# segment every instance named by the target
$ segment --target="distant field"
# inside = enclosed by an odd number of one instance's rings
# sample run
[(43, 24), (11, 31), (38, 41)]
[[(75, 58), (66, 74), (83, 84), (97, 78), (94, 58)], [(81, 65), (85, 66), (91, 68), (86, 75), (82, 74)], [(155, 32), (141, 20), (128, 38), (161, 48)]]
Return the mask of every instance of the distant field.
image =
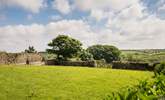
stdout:
[(153, 72), (137, 71), (120, 70), (108, 69), (91, 68), (75, 67), (56, 67), (50, 66), (52, 67), (44, 66), (20, 66), (12, 65), (6, 66), (0, 65), (0, 100), (98, 100), (102, 99), (108, 94), (111, 92), (120, 90), (120, 88), (128, 86), (137, 84), (139, 80), (145, 79), (149, 79), (153, 76)]
[(149, 49), (147, 50), (122, 50), (122, 59), (120, 60), (125, 61), (132, 61), (141, 62), (154, 63), (161, 62), (165, 61), (165, 49)]

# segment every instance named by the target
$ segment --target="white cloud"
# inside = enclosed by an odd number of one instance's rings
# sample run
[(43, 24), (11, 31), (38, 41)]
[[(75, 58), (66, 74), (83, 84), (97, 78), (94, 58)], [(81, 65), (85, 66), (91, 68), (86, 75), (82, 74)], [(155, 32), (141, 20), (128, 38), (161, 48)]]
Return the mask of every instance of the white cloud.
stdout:
[(38, 50), (42, 50), (44, 46), (45, 48), (46, 46), (44, 44), (45, 39), (44, 35), (45, 31), (44, 33), (45, 30), (43, 25), (35, 24), (31, 24), (33, 25), (16, 25), (12, 26), (12, 25), (1, 27), (0, 28), (0, 46), (1, 44), (0, 50), (15, 51), (20, 52), (24, 50), (30, 45), (36, 46), (34, 47)]
[(52, 22), (46, 25), (35, 24), (29, 25), (12, 25), (1, 27), (0, 28), (0, 50), (5, 50), (15, 52), (19, 52), (24, 50), (30, 45), (34, 46), (37, 50), (45, 50), (47, 47), (47, 43), (57, 36), (59, 34), (63, 34), (68, 35), (80, 40), (87, 46), (90, 44), (94, 43), (95, 39), (94, 37), (95, 35), (91, 30), (90, 26), (81, 20), (61, 20), (63, 21), (53, 22)]
[(48, 34), (52, 34), (53, 36), (53, 33), (56, 37), (57, 34), (63, 34), (71, 36), (80, 40), (86, 45), (84, 46), (87, 46), (94, 43), (96, 39), (95, 34), (91, 31), (91, 27), (86, 23), (81, 20), (61, 20), (63, 21), (53, 22), (48, 24), (46, 29), (47, 29)]
[(54, 0), (53, 3), (53, 8), (57, 10), (61, 13), (64, 14), (68, 14), (71, 10), (71, 8), (68, 0)]
[(27, 25), (12, 25), (1, 27), (0, 28), (0, 50), (15, 51), (22, 51), (28, 47), (29, 45), (33, 45), (37, 50), (45, 50), (47, 47), (47, 43), (54, 38), (59, 34), (69, 35), (69, 36), (73, 37), (82, 41), (85, 46), (89, 46), (95, 44), (107, 44), (114, 45), (120, 48), (126, 48), (124, 49), (131, 48), (163, 48), (165, 41), (164, 37), (165, 37), (164, 31), (165, 33), (164, 25), (165, 27), (165, 21), (161, 20), (154, 16), (150, 16), (146, 18), (141, 20), (131, 19), (132, 20), (127, 19), (127, 20), (120, 19), (120, 17), (112, 18), (114, 19), (109, 19), (109, 22), (107, 23), (107, 27), (101, 29), (97, 31), (93, 31), (91, 26), (87, 23), (81, 20), (63, 20), (55, 22), (51, 22), (46, 25), (35, 24)]
[(165, 10), (165, 4), (163, 5), (157, 9), (160, 10), (158, 11)]
[(107, 17), (106, 13), (103, 11), (98, 9), (94, 9), (93, 11), (92, 9), (90, 16), (91, 18), (95, 18), (97, 22), (98, 21), (99, 21)]
[(75, 6), (81, 10), (85, 10), (86, 12), (86, 10), (99, 9), (109, 9), (119, 11), (135, 3), (139, 2), (139, 0), (74, 0), (75, 2)]
[[(139, 9), (138, 7), (143, 7), (139, 5), (140, 1), (141, 0), (74, 0), (74, 9), (79, 9), (81, 11), (88, 11), (90, 12), (90, 16), (89, 17), (93, 18), (97, 21), (99, 21), (108, 17), (113, 15), (122, 11), (125, 16), (126, 17), (128, 13), (129, 13), (133, 14), (130, 16), (134, 17), (138, 15), (137, 14), (140, 16), (142, 16), (141, 11), (142, 8)], [(125, 11), (123, 10), (124, 8), (125, 10)]]
[[(61, 18), (61, 16), (56, 15), (49, 17), (56, 22), (51, 22), (45, 25), (36, 24), (28, 25), (14, 25), (16, 26), (11, 25), (2, 27), (0, 27), (0, 50), (4, 50), (17, 51), (24, 50), (28, 45), (32, 45), (38, 49), (36, 50), (43, 50), (47, 47), (47, 43), (54, 38), (59, 34), (63, 34), (71, 36), (82, 41), (85, 47), (94, 44), (102, 44), (100, 43), (106, 44), (115, 45), (120, 48), (126, 48), (124, 49), (133, 48), (164, 48), (165, 41), (164, 36), (165, 38), (165, 20), (160, 19), (155, 15), (151, 15), (145, 11), (146, 7), (143, 6), (139, 0), (83, 0), (75, 0), (74, 3), (75, 9), (91, 12), (89, 17), (93, 18), (97, 21), (101, 21), (103, 19), (108, 19), (106, 23), (106, 27), (102, 26), (98, 29), (95, 29), (91, 23), (81, 20), (65, 20)], [(68, 14), (71, 10), (71, 6), (67, 0), (56, 0), (54, 6), (55, 8), (63, 14)], [(60, 2), (67, 2), (65, 7), (65, 3)], [(58, 7), (58, 3), (60, 3), (59, 5)], [(87, 20), (88, 21), (91, 19)]]
[(129, 7), (122, 10), (121, 11), (118, 15), (118, 17), (120, 17), (124, 19), (128, 19), (132, 18), (136, 19), (137, 18), (141, 18), (145, 16), (146, 14), (144, 11), (145, 7), (140, 4), (141, 3), (137, 3), (135, 4), (134, 4), (130, 6)]
[(29, 1), (25, 0), (0, 0), (0, 7), (3, 7), (1, 6), (6, 7), (11, 7), (12, 6), (17, 7), (21, 7), (25, 9), (34, 13), (38, 13), (41, 8), (45, 6), (45, 4), (44, 0), (27, 0)]
[[(162, 27), (165, 26), (165, 21), (158, 18), (154, 16), (148, 16), (148, 17), (141, 19), (123, 19), (119, 17), (117, 17), (113, 19), (110, 18), (107, 25), (110, 30), (111, 28), (112, 32), (113, 33), (117, 33), (119, 37), (122, 36), (122, 37), (123, 38), (116, 43), (124, 42), (121, 44), (119, 44), (119, 47), (124, 48), (161, 48), (165, 47), (163, 45), (165, 42), (164, 36), (165, 37), (164, 31), (165, 33), (165, 28)], [(118, 37), (117, 39), (119, 39)]]

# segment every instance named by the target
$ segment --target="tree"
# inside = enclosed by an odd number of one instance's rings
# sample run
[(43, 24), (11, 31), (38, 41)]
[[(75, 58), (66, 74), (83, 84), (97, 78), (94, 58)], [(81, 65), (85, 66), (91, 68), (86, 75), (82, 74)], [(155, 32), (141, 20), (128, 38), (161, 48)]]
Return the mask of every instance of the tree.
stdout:
[(83, 50), (80, 55), (81, 60), (84, 61), (88, 61), (93, 60), (93, 55), (86, 50)]
[(106, 45), (94, 45), (92, 46), (87, 49), (93, 56), (95, 60), (97, 60), (106, 59), (104, 60), (108, 63), (111, 63), (112, 61), (119, 60), (120, 59), (120, 55), (121, 53), (119, 49), (114, 46)]
[(82, 43), (80, 41), (65, 35), (60, 35), (58, 36), (49, 43), (48, 46), (52, 47), (50, 48), (52, 49), (47, 49), (48, 54), (49, 53), (56, 54), (57, 56), (57, 60), (68, 60), (68, 58), (70, 58), (78, 56), (82, 49)]
[(161, 63), (156, 65), (154, 69), (155, 76), (156, 75), (162, 75), (160, 74), (165, 75), (165, 62), (161, 62)]
[(37, 52), (34, 48), (33, 46), (29, 46), (28, 49), (25, 49), (25, 53), (36, 53)]

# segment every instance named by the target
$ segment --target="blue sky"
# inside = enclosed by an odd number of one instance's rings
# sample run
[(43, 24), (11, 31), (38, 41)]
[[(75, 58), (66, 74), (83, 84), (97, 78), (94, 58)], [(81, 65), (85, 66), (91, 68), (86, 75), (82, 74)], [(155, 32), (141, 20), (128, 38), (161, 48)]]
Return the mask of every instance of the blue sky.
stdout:
[(63, 34), (71, 36), (80, 40), (83, 42), (85, 48), (91, 45), (96, 44), (107, 44), (114, 45), (122, 49), (134, 49), (157, 48), (165, 48), (164, 44), (165, 42), (165, 0), (27, 0), (0, 0), (0, 51), (18, 52), (22, 51), (30, 45), (33, 45), (38, 51), (43, 51), (47, 48), (47, 44), (50, 40), (54, 38), (59, 34)]
[[(0, 11), (2, 16), (3, 14), (6, 18), (6, 20), (2, 20), (1, 19), (2, 23), (0, 23), (1, 26), (10, 25), (25, 24), (23, 25), (35, 23), (46, 24), (52, 21), (51, 16), (59, 16), (63, 18), (63, 19), (67, 19), (67, 20), (72, 19), (76, 19), (76, 20), (84, 18), (82, 17), (87, 17), (89, 13), (88, 11), (86, 12), (82, 12), (75, 9), (74, 8), (74, 12), (72, 12), (69, 14), (65, 14), (59, 13), (61, 12), (57, 10), (52, 8), (52, 4), (53, 0), (45, 0), (45, 5), (48, 7), (42, 8), (41, 9), (38, 13), (33, 13), (33, 11), (26, 10), (18, 6), (8, 7), (0, 5), (2, 6)], [(29, 21), (28, 16), (32, 16), (32, 20), (31, 18)], [(69, 2), (72, 4), (70, 0)]]

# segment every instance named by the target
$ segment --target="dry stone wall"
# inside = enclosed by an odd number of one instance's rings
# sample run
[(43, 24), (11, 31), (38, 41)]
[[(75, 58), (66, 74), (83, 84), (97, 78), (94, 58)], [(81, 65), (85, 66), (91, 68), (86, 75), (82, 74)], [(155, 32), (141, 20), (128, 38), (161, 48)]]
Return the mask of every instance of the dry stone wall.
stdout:
[(0, 64), (26, 64), (28, 59), (29, 64), (32, 64), (38, 62), (38, 63), (41, 62), (42, 64), (43, 60), (43, 57), (38, 53), (9, 53), (1, 52), (0, 55)]

